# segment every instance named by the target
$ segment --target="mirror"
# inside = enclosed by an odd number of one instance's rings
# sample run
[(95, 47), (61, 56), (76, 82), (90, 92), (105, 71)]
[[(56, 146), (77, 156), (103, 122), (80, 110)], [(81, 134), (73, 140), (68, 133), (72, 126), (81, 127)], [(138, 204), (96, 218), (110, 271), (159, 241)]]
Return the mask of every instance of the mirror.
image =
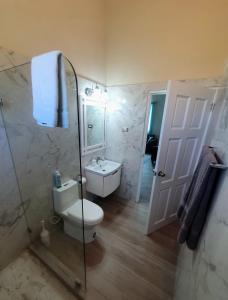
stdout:
[(87, 128), (87, 146), (91, 146), (104, 143), (104, 127), (105, 111), (104, 107), (91, 105), (88, 105), (86, 108)]
[(82, 125), (81, 123), (82, 132), (81, 130), (82, 153), (84, 155), (95, 151), (103, 149), (105, 146), (105, 142), (106, 120), (106, 108), (105, 103), (97, 100), (90, 97), (81, 97), (81, 119)]

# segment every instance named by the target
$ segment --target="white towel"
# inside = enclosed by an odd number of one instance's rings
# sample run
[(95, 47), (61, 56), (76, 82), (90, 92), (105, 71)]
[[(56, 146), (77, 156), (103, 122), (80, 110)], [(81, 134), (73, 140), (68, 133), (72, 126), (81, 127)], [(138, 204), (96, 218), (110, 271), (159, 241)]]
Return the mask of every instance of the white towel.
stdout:
[(67, 98), (66, 79), (65, 75), (65, 71), (62, 52), (58, 51), (52, 51), (32, 58), (31, 69), (32, 84), (33, 106), (33, 116), (37, 123), (42, 126), (53, 127), (62, 127), (66, 128), (69, 126), (68, 121)]

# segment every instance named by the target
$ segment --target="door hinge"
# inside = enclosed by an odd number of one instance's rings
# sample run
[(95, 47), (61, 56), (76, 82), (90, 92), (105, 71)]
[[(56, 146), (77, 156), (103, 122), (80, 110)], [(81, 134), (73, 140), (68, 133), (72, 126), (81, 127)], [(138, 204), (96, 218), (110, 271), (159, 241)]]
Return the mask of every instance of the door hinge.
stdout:
[(210, 110), (213, 111), (214, 111), (215, 106), (216, 104), (214, 102), (212, 103), (211, 104)]

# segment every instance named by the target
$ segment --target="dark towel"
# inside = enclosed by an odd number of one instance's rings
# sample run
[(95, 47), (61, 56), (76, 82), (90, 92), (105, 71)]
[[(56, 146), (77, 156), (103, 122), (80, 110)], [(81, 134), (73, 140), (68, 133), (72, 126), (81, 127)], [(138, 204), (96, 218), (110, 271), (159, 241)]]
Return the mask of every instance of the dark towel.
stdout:
[(212, 198), (212, 194), (214, 190), (217, 177), (219, 170), (210, 166), (211, 163), (219, 163), (218, 159), (215, 153), (211, 147), (205, 146), (203, 150), (196, 169), (189, 187), (183, 200), (178, 210), (177, 215), (181, 223), (181, 227), (178, 236), (178, 242), (183, 243), (186, 241), (188, 247), (192, 250), (196, 248), (209, 210)]
[(63, 98), (64, 99), (63, 87), (62, 70), (63, 66), (63, 62), (62, 53), (59, 53), (57, 57), (57, 63), (58, 67), (57, 69), (58, 87), (58, 100), (57, 117), (57, 127), (64, 127), (63, 124), (64, 124), (63, 120), (64, 106), (63, 108), (64, 104)]

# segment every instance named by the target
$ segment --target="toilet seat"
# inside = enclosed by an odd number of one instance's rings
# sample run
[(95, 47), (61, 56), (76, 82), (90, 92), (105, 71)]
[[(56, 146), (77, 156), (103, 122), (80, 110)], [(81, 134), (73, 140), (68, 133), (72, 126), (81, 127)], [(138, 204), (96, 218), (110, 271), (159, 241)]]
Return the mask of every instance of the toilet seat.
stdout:
[[(97, 224), (101, 222), (103, 218), (104, 214), (102, 208), (100, 207), (96, 204), (86, 199), (83, 199), (83, 208), (84, 224), (92, 226)], [(73, 221), (80, 223), (82, 222), (82, 204), (80, 200), (78, 200), (71, 206), (64, 211), (63, 214), (67, 216)]]

